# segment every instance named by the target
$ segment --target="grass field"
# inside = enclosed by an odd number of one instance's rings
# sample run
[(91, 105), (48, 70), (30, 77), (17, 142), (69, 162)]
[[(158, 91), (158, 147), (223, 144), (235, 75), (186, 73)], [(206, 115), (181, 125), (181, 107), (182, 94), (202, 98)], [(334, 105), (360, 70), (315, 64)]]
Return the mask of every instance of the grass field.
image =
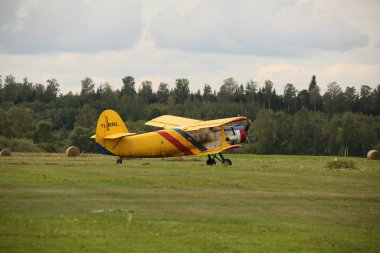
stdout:
[(90, 155), (73, 158), (61, 156), (36, 155), (28, 156), (17, 154), (11, 157), (0, 157), (0, 252), (380, 252), (380, 162), (359, 158), (348, 158), (356, 163), (357, 170), (325, 169), (326, 163), (334, 157), (288, 156), (229, 155), (234, 164), (230, 167), (206, 166), (204, 158), (167, 159), (145, 159), (127, 160), (121, 165), (116, 165), (114, 157)]

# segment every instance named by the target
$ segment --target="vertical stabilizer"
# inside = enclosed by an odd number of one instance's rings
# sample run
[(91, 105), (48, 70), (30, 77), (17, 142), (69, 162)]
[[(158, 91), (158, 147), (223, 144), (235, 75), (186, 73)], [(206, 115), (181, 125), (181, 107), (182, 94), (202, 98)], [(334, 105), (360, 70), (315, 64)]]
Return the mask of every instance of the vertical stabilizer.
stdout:
[(100, 153), (107, 154), (113, 154), (112, 149), (114, 148), (118, 141), (116, 136), (121, 137), (128, 133), (129, 133), (128, 129), (119, 115), (119, 114), (112, 110), (106, 110), (101, 113), (98, 119), (96, 130), (96, 141), (97, 149)]

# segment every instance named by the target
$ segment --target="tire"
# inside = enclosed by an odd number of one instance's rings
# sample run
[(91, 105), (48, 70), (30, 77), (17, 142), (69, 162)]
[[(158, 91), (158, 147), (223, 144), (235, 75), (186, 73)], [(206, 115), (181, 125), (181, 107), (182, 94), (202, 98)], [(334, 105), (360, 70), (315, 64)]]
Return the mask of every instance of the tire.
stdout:
[(206, 162), (207, 165), (215, 165), (216, 163), (215, 159), (209, 158)]
[(232, 165), (232, 161), (230, 159), (226, 159), (222, 162), (223, 166), (231, 166)]

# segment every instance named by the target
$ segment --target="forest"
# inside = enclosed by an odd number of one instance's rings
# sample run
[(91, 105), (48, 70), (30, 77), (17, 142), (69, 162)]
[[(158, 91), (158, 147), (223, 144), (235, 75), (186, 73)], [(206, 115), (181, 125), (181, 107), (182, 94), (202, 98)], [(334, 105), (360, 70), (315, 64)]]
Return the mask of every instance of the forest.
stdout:
[(240, 84), (233, 78), (225, 79), (218, 90), (213, 90), (209, 84), (204, 84), (202, 90), (191, 91), (191, 86), (187, 78), (175, 79), (175, 87), (170, 88), (167, 83), (161, 82), (157, 90), (153, 90), (151, 81), (145, 81), (137, 85), (133, 76), (122, 77), (122, 88), (114, 90), (109, 83), (97, 84), (88, 76), (81, 81), (81, 93), (60, 94), (60, 87), (57, 79), (48, 79), (45, 84), (29, 82), (27, 78), (18, 83), (13, 75), (0, 76), (0, 147), (22, 152), (62, 152), (69, 146), (74, 145), (79, 147), (82, 152), (96, 152), (94, 142), (89, 137), (94, 133), (98, 116), (104, 109), (113, 109), (120, 114), (130, 131), (138, 133), (155, 130), (151, 127), (145, 126), (144, 122), (160, 115), (168, 114), (206, 120), (241, 115), (247, 116), (253, 123), (249, 133), (249, 141), (243, 147), (233, 151), (243, 153), (277, 154), (338, 155), (365, 156), (370, 149), (380, 149), (380, 84), (373, 88), (363, 84), (358, 91), (352, 86), (343, 88), (335, 82), (328, 84), (326, 90), (322, 95), (316, 76), (312, 76), (310, 81), (303, 90), (297, 90), (293, 84), (289, 83), (284, 86), (282, 91), (276, 91), (272, 81), (268, 80), (262, 85), (252, 80)]

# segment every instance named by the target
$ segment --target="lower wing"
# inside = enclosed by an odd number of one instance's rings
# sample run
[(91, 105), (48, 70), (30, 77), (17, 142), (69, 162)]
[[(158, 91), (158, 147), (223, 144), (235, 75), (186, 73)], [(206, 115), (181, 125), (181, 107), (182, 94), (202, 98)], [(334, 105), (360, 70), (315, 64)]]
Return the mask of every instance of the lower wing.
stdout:
[(242, 146), (240, 145), (230, 145), (220, 148), (209, 150), (203, 151), (205, 152), (201, 152), (195, 155), (199, 156), (203, 156), (206, 155), (217, 154), (230, 149), (240, 148)]

